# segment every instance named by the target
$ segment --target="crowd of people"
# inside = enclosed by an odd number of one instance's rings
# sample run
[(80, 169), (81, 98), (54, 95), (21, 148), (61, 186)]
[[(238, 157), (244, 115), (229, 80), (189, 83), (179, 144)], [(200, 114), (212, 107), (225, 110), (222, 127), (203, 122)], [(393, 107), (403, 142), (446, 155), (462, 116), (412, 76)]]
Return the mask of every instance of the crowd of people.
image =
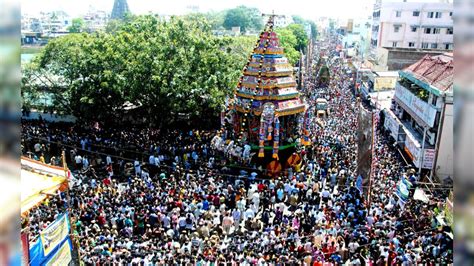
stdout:
[(259, 265), (268, 263), (318, 265), (325, 263), (353, 265), (405, 265), (424, 264), (428, 265), (452, 263), (452, 241), (449, 228), (441, 227), (434, 214), (443, 203), (443, 198), (432, 197), (428, 203), (410, 199), (401, 207), (397, 202), (395, 192), (396, 183), (404, 176), (416, 185), (418, 177), (405, 166), (380, 130), (376, 139), (374, 165), (370, 187), (357, 185), (357, 116), (359, 107), (350, 86), (350, 81), (343, 60), (329, 63), (331, 81), (328, 87), (317, 88), (314, 72), (306, 77), (306, 99), (311, 105), (322, 95), (328, 100), (331, 111), (324, 124), (312, 123), (311, 145), (304, 150), (303, 164), (299, 172), (270, 179), (250, 168), (247, 175), (232, 175), (224, 168), (226, 158), (211, 149), (210, 142), (214, 132), (192, 131), (172, 131), (167, 133), (149, 129), (103, 129), (96, 125), (90, 126), (24, 121), (22, 135), (23, 153), (46, 163), (59, 164), (63, 148), (68, 152), (68, 163), (75, 171), (69, 192), (70, 207), (65, 197), (54, 197), (31, 211), (27, 223), (33, 236), (69, 207), (81, 257), (86, 264), (110, 264), (157, 265), (189, 263), (199, 265), (230, 263)]

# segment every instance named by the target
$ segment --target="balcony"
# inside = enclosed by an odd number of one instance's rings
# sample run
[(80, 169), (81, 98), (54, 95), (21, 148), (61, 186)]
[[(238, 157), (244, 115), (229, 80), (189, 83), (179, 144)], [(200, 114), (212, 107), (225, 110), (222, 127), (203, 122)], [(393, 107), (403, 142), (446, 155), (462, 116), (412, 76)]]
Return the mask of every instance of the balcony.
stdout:
[[(423, 100), (410, 90), (403, 86), (401, 82), (396, 83), (394, 99), (410, 116), (414, 118), (417, 123), (423, 127), (433, 128), (437, 111), (433, 106), (432, 106)], [(418, 90), (414, 92), (421, 92), (421, 90)]]

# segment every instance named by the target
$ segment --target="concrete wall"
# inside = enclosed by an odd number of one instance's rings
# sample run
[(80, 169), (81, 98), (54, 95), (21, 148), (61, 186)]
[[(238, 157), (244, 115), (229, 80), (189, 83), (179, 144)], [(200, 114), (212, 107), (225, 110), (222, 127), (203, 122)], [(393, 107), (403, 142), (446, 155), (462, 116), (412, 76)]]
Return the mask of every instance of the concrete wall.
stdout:
[(72, 123), (77, 121), (76, 117), (71, 115), (60, 115), (33, 111), (31, 112), (30, 112), (28, 116), (24, 115), (22, 117), (23, 119), (28, 120), (38, 120), (40, 116), (44, 120), (50, 122), (70, 122)]
[(441, 132), (439, 147), (437, 154), (435, 173), (439, 180), (442, 180), (449, 176), (453, 179), (453, 153), (454, 155), (453, 146), (453, 104), (446, 104), (445, 108), (445, 112), (444, 119)]
[(386, 62), (388, 71), (392, 71), (401, 70), (413, 64), (427, 54), (429, 54), (433, 56), (442, 54), (445, 51), (439, 50), (423, 50), (401, 49), (393, 49), (387, 48), (387, 55)]

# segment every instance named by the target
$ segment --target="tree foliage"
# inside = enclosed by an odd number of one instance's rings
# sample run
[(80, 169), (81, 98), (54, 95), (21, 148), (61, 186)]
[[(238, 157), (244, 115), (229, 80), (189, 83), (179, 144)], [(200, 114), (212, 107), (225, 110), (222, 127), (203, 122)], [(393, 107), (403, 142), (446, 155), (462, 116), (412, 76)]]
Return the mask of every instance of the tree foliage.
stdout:
[(238, 79), (253, 44), (247, 39), (218, 38), (211, 34), (209, 25), (205, 19), (198, 17), (191, 19), (173, 17), (168, 22), (151, 15), (139, 16), (114, 26), (113, 31), (90, 34), (73, 34), (52, 40), (24, 71), (22, 85), (24, 92), (33, 95), (39, 91), (47, 90), (52, 93), (56, 108), (66, 110), (82, 119), (100, 121), (107, 123), (120, 121), (125, 111), (123, 107), (125, 103), (137, 106), (141, 117), (145, 117), (148, 123), (166, 125), (174, 121), (183, 114), (192, 118), (210, 117), (220, 111), (225, 97), (230, 94)]
[(275, 31), (277, 34), (279, 38), (280, 42), (280, 46), (284, 48), (284, 51), (290, 63), (293, 65), (297, 62), (300, 56), (300, 53), (296, 50), (297, 44), (297, 39), (293, 32), (289, 29), (286, 27), (284, 28), (277, 28)]
[(315, 22), (311, 20), (306, 20), (303, 18), (299, 16), (295, 15), (292, 16), (293, 22), (295, 24), (299, 24), (303, 26), (308, 25), (310, 26), (311, 30), (311, 36), (309, 36), (313, 39), (316, 39), (317, 35), (317, 26)]
[(230, 29), (233, 27), (240, 27), (242, 33), (248, 30), (254, 30), (258, 31), (262, 30), (263, 26), (263, 22), (261, 14), (259, 10), (255, 8), (251, 8), (244, 6), (240, 6), (235, 8), (227, 10), (224, 18), (223, 25), (226, 29)]
[(85, 23), (83, 19), (81, 18), (74, 18), (73, 20), (72, 18), (71, 26), (68, 27), (68, 31), (71, 33), (79, 33), (84, 31), (85, 29)]
[(308, 37), (303, 25), (299, 24), (291, 24), (286, 27), (293, 33), (293, 34), (296, 38), (296, 45), (294, 48), (299, 51), (305, 51), (306, 47), (308, 43)]

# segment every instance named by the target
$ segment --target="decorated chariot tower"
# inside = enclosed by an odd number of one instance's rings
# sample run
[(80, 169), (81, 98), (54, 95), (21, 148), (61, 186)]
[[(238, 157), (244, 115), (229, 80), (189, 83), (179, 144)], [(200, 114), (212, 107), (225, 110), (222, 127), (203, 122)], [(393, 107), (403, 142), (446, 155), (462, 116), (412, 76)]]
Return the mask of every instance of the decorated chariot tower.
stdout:
[(273, 28), (275, 15), (271, 15), (252, 52), (234, 91), (234, 96), (228, 105), (228, 115), (232, 118), (228, 120), (233, 128), (233, 138), (252, 147), (252, 149), (257, 151), (258, 157), (262, 158), (270, 156), (274, 159), (279, 160), (279, 151), (294, 148), (297, 144), (309, 145), (309, 124), (311, 112), (306, 112), (308, 107), (300, 96), (293, 74), (293, 68), (284, 54), (284, 49), (280, 45), (278, 37)]

